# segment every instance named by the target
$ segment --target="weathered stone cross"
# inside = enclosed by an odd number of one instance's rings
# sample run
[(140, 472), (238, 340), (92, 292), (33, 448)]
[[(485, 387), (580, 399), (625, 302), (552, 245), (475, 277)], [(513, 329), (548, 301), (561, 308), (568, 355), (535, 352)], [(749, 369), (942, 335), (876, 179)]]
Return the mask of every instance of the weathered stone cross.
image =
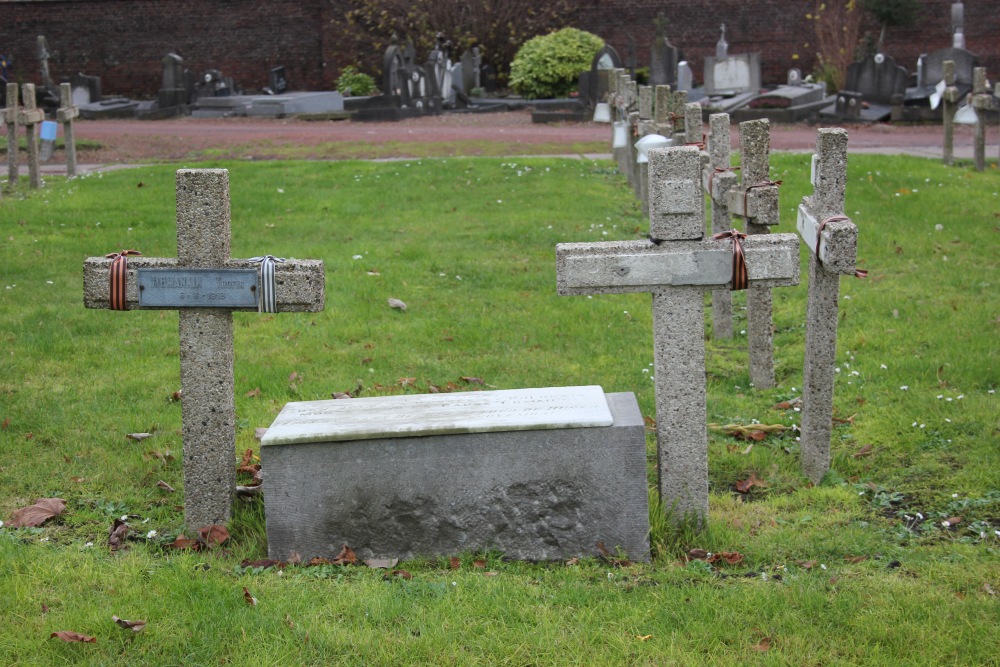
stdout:
[(954, 60), (945, 60), (942, 65), (945, 88), (942, 94), (942, 107), (944, 136), (943, 141), (943, 164), (952, 165), (954, 161), (954, 117), (959, 99), (959, 92), (956, 86), (955, 64)]
[[(642, 240), (557, 245), (557, 285), (559, 295), (652, 292), (653, 307), (654, 359), (657, 425), (659, 492), (666, 505), (674, 509), (676, 519), (693, 516), (703, 524), (708, 514), (708, 456), (703, 291), (730, 286), (736, 265), (733, 240), (704, 239), (705, 226), (701, 176), (701, 154), (696, 146), (651, 149), (649, 162), (650, 236), (658, 241)], [(798, 240), (793, 233), (748, 237), (743, 243), (748, 282), (772, 287), (796, 285), (799, 279)]]
[(6, 87), (6, 105), (4, 116), (7, 132), (7, 146), (8, 180), (11, 187), (17, 182), (19, 174), (19, 165), (18, 150), (15, 148), (18, 144), (17, 134), (18, 120), (18, 83), (8, 83)]
[(57, 121), (63, 124), (66, 161), (67, 177), (71, 178), (76, 176), (76, 151), (73, 124), (73, 120), (79, 116), (79, 109), (72, 104), (71, 84), (63, 82), (60, 86), (60, 107), (57, 111)]
[(22, 89), (23, 108), (17, 112), (17, 123), (24, 126), (27, 141), (28, 155), (29, 185), (31, 189), (39, 189), (41, 185), (39, 158), (39, 149), (36, 128), (44, 119), (44, 111), (36, 108), (35, 84), (23, 84)]
[(817, 484), (829, 469), (833, 410), (833, 399), (840, 274), (856, 274), (856, 263), (858, 228), (843, 214), (847, 175), (847, 153), (848, 133), (842, 129), (819, 129), (813, 174), (813, 195), (804, 197), (798, 209), (797, 226), (803, 240), (811, 251), (809, 275), (801, 437), (802, 465), (804, 473)]
[[(713, 233), (721, 233), (731, 228), (731, 215), (729, 207), (729, 192), (737, 187), (739, 180), (735, 170), (731, 167), (730, 118), (725, 112), (710, 115), (710, 130), (708, 143), (709, 161), (702, 174), (703, 188), (708, 193), (711, 206), (711, 229)], [(729, 290), (721, 289), (712, 291), (712, 329), (714, 338), (727, 339), (732, 338), (733, 333), (732, 318), (732, 298)]]
[[(235, 419), (232, 311), (256, 310), (269, 285), (258, 284), (257, 264), (247, 259), (230, 259), (230, 205), (228, 171), (223, 169), (179, 170), (176, 176), (178, 259), (137, 257), (128, 261), (124, 302), (128, 309), (179, 309), (179, 321), (182, 403), (182, 421), (186, 524), (192, 529), (229, 521), (235, 486)], [(316, 260), (289, 260), (276, 264), (274, 275), (276, 306), (281, 311), (320, 312), (324, 306), (324, 262)], [(84, 301), (87, 308), (107, 308), (114, 302), (109, 285), (113, 259), (93, 256), (84, 261)]]
[[(777, 184), (769, 180), (769, 121), (765, 119), (740, 122), (740, 146), (742, 183), (740, 187), (729, 191), (729, 209), (732, 214), (745, 217), (747, 235), (770, 234), (770, 226), (778, 224), (780, 216)], [(749, 373), (750, 381), (756, 389), (772, 388), (775, 383), (773, 359), (772, 312), (772, 300), (769, 286), (751, 285), (747, 291), (747, 318)]]

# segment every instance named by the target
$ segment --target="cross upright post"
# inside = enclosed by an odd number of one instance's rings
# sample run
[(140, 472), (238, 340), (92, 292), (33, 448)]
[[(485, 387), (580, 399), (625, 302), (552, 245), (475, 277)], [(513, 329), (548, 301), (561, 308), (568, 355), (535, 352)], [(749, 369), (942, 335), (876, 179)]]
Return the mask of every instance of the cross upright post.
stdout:
[(687, 103), (687, 91), (671, 91), (669, 98), (668, 113), (672, 123), (672, 131), (668, 138), (671, 138), (674, 146), (679, 146), (686, 143), (686, 122), (685, 107)]
[(813, 195), (804, 197), (798, 209), (797, 228), (803, 240), (810, 249), (808, 296), (801, 435), (802, 467), (805, 474), (816, 484), (821, 480), (830, 467), (830, 444), (832, 429), (839, 288), (840, 275), (856, 273), (858, 228), (844, 213), (844, 206), (847, 175), (847, 153), (848, 133), (842, 129), (819, 129), (813, 174)]
[[(235, 488), (235, 418), (232, 311), (261, 310), (268, 294), (274, 294), (273, 305), (280, 311), (320, 312), (324, 305), (324, 273), (322, 260), (283, 260), (274, 267), (273, 282), (262, 280), (253, 260), (230, 259), (230, 208), (228, 171), (223, 169), (179, 170), (176, 176), (178, 259), (135, 257), (122, 266), (116, 264), (127, 251), (110, 258), (93, 256), (84, 261), (84, 300), (86, 308), (179, 309), (183, 452), (185, 489), (185, 521), (190, 529), (228, 522)], [(261, 261), (261, 274), (268, 260)]]
[(741, 246), (738, 238), (705, 239), (704, 203), (701, 180), (701, 154), (696, 146), (682, 146), (649, 151), (650, 239), (593, 243), (557, 244), (557, 288), (560, 295), (610, 294), (652, 292), (659, 492), (666, 505), (673, 509), (676, 521), (692, 516), (703, 526), (708, 514), (708, 464), (703, 291), (729, 287), (736, 281), (781, 286), (799, 283), (798, 238), (791, 233), (746, 238)]
[(956, 86), (955, 65), (954, 60), (945, 60), (942, 65), (944, 83), (946, 87), (942, 95), (942, 108), (944, 136), (943, 141), (943, 163), (948, 166), (954, 163), (954, 118), (959, 97), (958, 90)]
[(28, 154), (29, 184), (32, 189), (39, 189), (41, 186), (38, 139), (35, 127), (44, 120), (44, 111), (36, 109), (35, 85), (29, 83), (22, 86), (23, 107), (18, 114), (18, 124), (25, 126), (25, 135), (27, 140)]
[[(746, 218), (745, 230), (748, 235), (770, 234), (770, 227), (779, 223), (778, 183), (769, 179), (769, 121), (765, 119), (740, 122), (740, 143), (742, 186), (729, 192), (729, 204), (732, 214)], [(772, 388), (775, 383), (773, 356), (772, 317), (772, 301), (770, 288), (752, 284), (747, 291), (747, 318), (749, 374), (751, 384), (758, 389)]]
[[(729, 192), (738, 186), (738, 178), (731, 166), (731, 141), (730, 116), (724, 113), (710, 115), (710, 129), (708, 145), (709, 163), (702, 173), (703, 189), (708, 193), (711, 206), (711, 230), (713, 234), (722, 233), (731, 227), (731, 214), (729, 208)], [(712, 295), (712, 330), (714, 338), (729, 339), (733, 336), (732, 315), (732, 299), (730, 290), (713, 290)]]
[[(652, 133), (653, 129), (653, 90), (651, 86), (640, 86), (638, 90), (639, 96), (639, 106), (637, 130), (637, 136), (632, 139), (640, 139)], [(636, 164), (636, 180), (637, 196), (642, 205), (644, 214), (648, 214), (648, 194), (647, 190), (648, 170), (648, 163)]]
[(992, 97), (987, 90), (986, 67), (976, 67), (973, 71), (973, 88), (971, 103), (976, 115), (976, 125), (974, 143), (974, 161), (975, 171), (985, 171), (986, 113), (992, 106)]
[(19, 175), (18, 142), (17, 132), (19, 111), (18, 106), (18, 83), (8, 83), (6, 87), (6, 105), (4, 116), (7, 132), (7, 146), (8, 182), (12, 186), (17, 182)]
[(71, 84), (63, 82), (60, 86), (60, 93), (61, 105), (57, 112), (57, 121), (63, 124), (66, 161), (67, 177), (72, 178), (76, 176), (76, 154), (73, 121), (79, 114), (78, 108), (72, 104)]

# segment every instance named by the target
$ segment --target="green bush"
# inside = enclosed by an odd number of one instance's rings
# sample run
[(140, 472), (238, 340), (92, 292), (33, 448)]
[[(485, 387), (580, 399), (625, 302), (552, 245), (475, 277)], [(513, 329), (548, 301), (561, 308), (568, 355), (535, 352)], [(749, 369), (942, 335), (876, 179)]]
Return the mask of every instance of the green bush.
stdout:
[(336, 90), (344, 95), (363, 96), (371, 95), (376, 92), (376, 85), (374, 79), (370, 76), (360, 71), (353, 66), (347, 66), (342, 70), (341, 74), (336, 83)]
[(579, 73), (590, 69), (592, 59), (604, 44), (602, 39), (590, 33), (572, 28), (565, 28), (556, 32), (530, 39), (520, 48), (511, 65), (510, 87), (516, 93), (529, 99), (560, 97), (565, 96), (577, 86)]

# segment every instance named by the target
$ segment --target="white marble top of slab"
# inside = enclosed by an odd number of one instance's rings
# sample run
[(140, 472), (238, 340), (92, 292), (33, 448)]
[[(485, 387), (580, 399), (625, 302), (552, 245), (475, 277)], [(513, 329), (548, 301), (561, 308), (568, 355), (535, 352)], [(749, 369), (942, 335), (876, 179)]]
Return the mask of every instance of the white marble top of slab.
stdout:
[(389, 396), (287, 403), (261, 440), (262, 446), (318, 442), (467, 433), (611, 426), (613, 419), (603, 390), (599, 385), (451, 393)]

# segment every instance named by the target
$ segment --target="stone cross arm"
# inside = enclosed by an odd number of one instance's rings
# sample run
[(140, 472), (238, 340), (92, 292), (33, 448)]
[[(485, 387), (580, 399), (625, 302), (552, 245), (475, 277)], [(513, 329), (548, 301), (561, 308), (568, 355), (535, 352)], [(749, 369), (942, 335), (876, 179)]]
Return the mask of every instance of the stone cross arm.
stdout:
[(780, 223), (778, 202), (779, 194), (777, 185), (761, 185), (747, 184), (747, 187), (738, 187), (730, 189), (727, 193), (729, 210), (732, 215), (750, 217), (757, 225), (776, 225)]
[[(323, 310), (325, 280), (323, 260), (287, 260), (275, 264), (275, 297), (278, 310), (284, 312), (318, 312)], [(84, 303), (87, 308), (104, 309), (109, 308), (109, 274), (112, 260), (104, 257), (90, 257), (84, 261)], [(176, 307), (158, 307), (140, 306), (137, 269), (166, 269), (181, 268), (176, 259), (134, 256), (129, 258), (127, 272), (126, 302), (129, 309), (176, 309)], [(245, 259), (229, 259), (218, 263), (217, 269), (257, 269), (260, 265)], [(227, 310), (255, 311), (257, 307), (240, 307)]]
[(840, 216), (827, 220), (820, 231), (821, 220), (818, 220), (812, 209), (812, 198), (807, 196), (798, 208), (797, 227), (803, 241), (816, 256), (825, 270), (833, 274), (854, 274), (856, 270), (858, 228), (848, 217)]
[[(664, 242), (658, 245), (646, 240), (618, 241), (595, 243), (566, 243), (557, 245), (557, 290), (560, 295), (571, 295), (655, 292), (673, 286), (694, 286), (706, 289), (720, 289), (731, 285), (733, 273), (733, 240), (700, 240)], [(795, 234), (774, 234), (748, 237), (742, 241), (749, 283), (770, 287), (798, 285), (799, 279), (799, 240)]]

